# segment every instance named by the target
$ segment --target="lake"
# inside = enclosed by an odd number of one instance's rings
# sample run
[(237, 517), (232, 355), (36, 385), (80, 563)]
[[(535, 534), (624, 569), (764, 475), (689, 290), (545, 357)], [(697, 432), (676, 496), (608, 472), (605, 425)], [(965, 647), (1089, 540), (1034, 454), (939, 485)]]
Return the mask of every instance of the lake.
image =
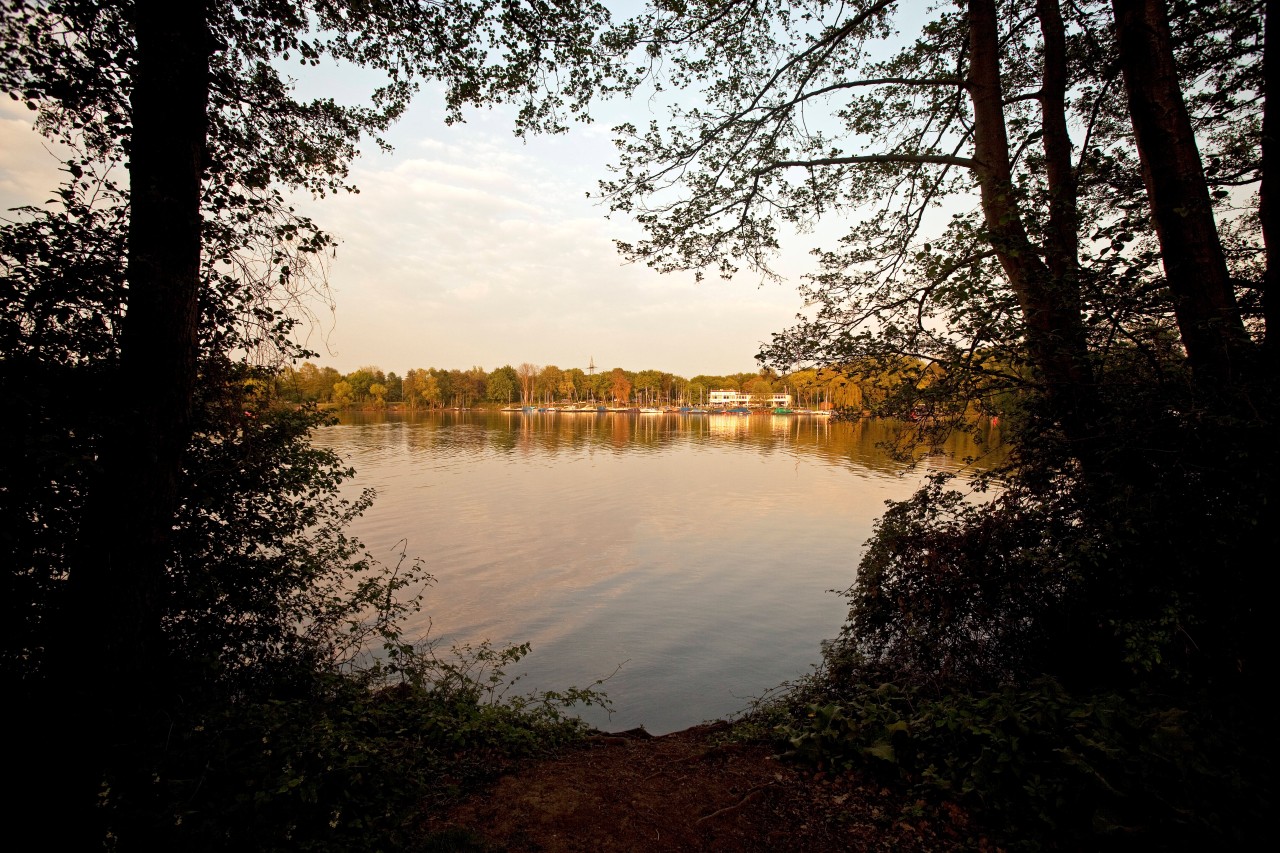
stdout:
[(430, 637), (440, 643), (532, 643), (532, 651), (510, 675), (522, 675), (518, 690), (558, 689), (610, 676), (605, 688), (616, 709), (611, 717), (589, 708), (581, 716), (603, 730), (623, 730), (642, 725), (656, 735), (736, 713), (770, 688), (807, 673), (820, 658), (820, 641), (837, 635), (846, 613), (845, 600), (833, 591), (847, 589), (884, 501), (905, 498), (935, 469), (969, 471), (959, 461), (998, 441), (986, 434), (984, 446), (963, 435), (913, 469), (893, 461), (877, 446), (896, 427), (884, 421), (835, 422), (814, 416), (774, 416), (439, 412), (411, 415), (352, 413), (316, 433), (315, 444), (338, 451), (358, 471), (350, 489), (374, 488), (379, 498), (352, 530), (381, 561), (393, 563), (401, 547), (422, 559), (437, 582), (428, 592), (422, 618), (408, 626), (406, 638)]

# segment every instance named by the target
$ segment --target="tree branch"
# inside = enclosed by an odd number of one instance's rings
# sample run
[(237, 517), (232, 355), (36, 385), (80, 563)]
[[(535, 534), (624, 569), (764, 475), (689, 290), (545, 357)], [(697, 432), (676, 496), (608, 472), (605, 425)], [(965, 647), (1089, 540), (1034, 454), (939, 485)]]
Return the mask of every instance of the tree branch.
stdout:
[(756, 175), (785, 168), (864, 164), (889, 164), (910, 165), (915, 164), (953, 166), (973, 169), (976, 164), (974, 159), (947, 155), (882, 154), (884, 155), (858, 155), (841, 157), (817, 158), (809, 160), (779, 161), (762, 166), (753, 171)]

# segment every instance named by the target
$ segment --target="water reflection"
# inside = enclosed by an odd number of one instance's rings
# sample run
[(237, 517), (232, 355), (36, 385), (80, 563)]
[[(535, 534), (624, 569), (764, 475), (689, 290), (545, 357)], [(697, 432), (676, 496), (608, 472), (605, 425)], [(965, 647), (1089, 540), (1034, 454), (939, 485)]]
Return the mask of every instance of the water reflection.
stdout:
[[(601, 727), (669, 731), (741, 709), (749, 697), (807, 670), (817, 657), (818, 643), (836, 632), (844, 616), (843, 600), (826, 590), (847, 587), (883, 501), (907, 496), (926, 474), (893, 462), (876, 444), (892, 439), (895, 425), (875, 422), (835, 423), (816, 417), (443, 412), (413, 417), (360, 413), (318, 433), (317, 442), (342, 452), (360, 472), (352, 488), (375, 487), (380, 498), (353, 531), (384, 560), (406, 538), (410, 554), (424, 556), (438, 583), (428, 596), (426, 618), (410, 630), (453, 641), (533, 642), (523, 686), (546, 689), (590, 682), (626, 662), (608, 689), (619, 711), (612, 720), (587, 717)], [(946, 457), (929, 457), (928, 468), (959, 469), (961, 458), (979, 456), (985, 447), (964, 436), (953, 438)]]
[[(339, 418), (342, 426), (402, 428), (407, 448), (421, 450), (437, 449), (457, 453), (513, 452), (548, 455), (592, 449), (609, 449), (629, 453), (663, 449), (674, 443), (728, 440), (749, 446), (763, 453), (778, 451), (818, 454), (833, 462), (896, 472), (903, 467), (880, 449), (910, 427), (897, 422), (865, 419), (845, 423), (824, 417), (781, 415), (663, 415), (610, 412), (599, 414), (522, 413), (518, 412), (480, 413), (445, 411), (412, 416), (373, 412), (346, 413)], [(987, 468), (1000, 458), (998, 429), (986, 425), (974, 434), (953, 433), (943, 446), (928, 455), (935, 461), (950, 460), (942, 466), (948, 470)]]

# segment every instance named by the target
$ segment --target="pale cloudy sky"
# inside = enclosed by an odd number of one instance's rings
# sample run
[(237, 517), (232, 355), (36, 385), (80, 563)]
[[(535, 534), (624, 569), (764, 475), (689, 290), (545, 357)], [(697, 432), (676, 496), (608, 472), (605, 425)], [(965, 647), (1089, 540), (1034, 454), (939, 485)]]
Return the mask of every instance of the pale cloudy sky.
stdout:
[[(392, 132), (393, 154), (366, 153), (351, 170), (360, 194), (306, 202), (307, 210), (342, 242), (328, 272), (337, 313), (321, 312), (325, 336), (312, 335), (311, 348), (322, 352), (318, 361), (346, 372), (368, 363), (399, 372), (422, 367), (491, 368), (523, 362), (585, 368), (591, 358), (599, 368), (660, 369), (686, 376), (755, 370), (758, 346), (791, 322), (801, 302), (792, 285), (764, 284), (746, 274), (729, 283), (712, 276), (697, 284), (691, 275), (660, 275), (642, 265), (627, 265), (614, 249), (613, 239), (634, 239), (638, 232), (625, 217), (606, 218), (607, 210), (586, 196), (606, 174), (614, 150), (608, 128), (624, 118), (643, 125), (652, 115), (643, 99), (605, 106), (596, 125), (574, 127), (567, 135), (519, 140), (513, 136), (509, 112), (472, 111), (463, 125), (445, 126), (437, 98), (425, 93)], [(0, 208), (46, 201), (56, 183), (57, 157), (30, 127), (31, 113), (20, 103), (0, 103)], [(804, 254), (798, 251), (793, 270), (803, 270)]]
[(645, 266), (625, 263), (615, 250), (613, 239), (635, 239), (639, 231), (623, 216), (606, 219), (607, 209), (585, 196), (605, 174), (613, 149), (606, 122), (577, 128), (562, 136), (518, 140), (512, 135), (509, 115), (488, 111), (470, 115), (466, 125), (446, 127), (425, 98), (394, 132), (395, 154), (363, 157), (352, 173), (360, 195), (324, 200), (314, 213), (343, 240), (330, 274), (338, 305), (335, 329), (328, 335), (338, 369), (371, 362), (384, 366), (493, 367), (524, 362), (583, 368), (592, 357), (598, 367), (656, 368), (686, 375), (754, 370), (758, 345), (789, 323), (800, 303), (794, 287), (765, 284), (746, 276), (728, 283), (713, 277), (696, 284), (692, 274), (660, 275)]

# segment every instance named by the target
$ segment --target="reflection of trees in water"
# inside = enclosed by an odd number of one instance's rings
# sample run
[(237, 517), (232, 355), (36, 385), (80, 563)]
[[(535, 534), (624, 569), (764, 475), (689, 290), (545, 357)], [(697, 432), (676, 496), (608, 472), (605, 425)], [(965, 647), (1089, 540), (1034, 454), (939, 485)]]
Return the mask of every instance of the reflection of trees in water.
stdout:
[[(828, 464), (887, 472), (900, 471), (904, 465), (884, 448), (898, 445), (916, 429), (913, 424), (887, 420), (864, 419), (834, 422), (824, 417), (766, 415), (642, 415), (614, 412), (599, 414), (436, 412), (406, 414), (379, 412), (348, 413), (339, 417), (342, 424), (378, 428), (381, 441), (386, 441), (380, 430), (401, 425), (399, 433), (410, 451), (511, 454), (555, 454), (589, 450), (658, 449), (676, 443), (713, 445), (727, 443), (749, 446), (764, 455), (780, 452), (817, 457)], [(983, 423), (971, 433), (953, 432), (937, 446), (916, 445), (912, 455), (925, 466), (933, 470), (986, 469), (1003, 460), (999, 428)]]
[(621, 449), (630, 443), (631, 435), (631, 419), (626, 417), (619, 417), (612, 415), (606, 415), (604, 421), (610, 428), (610, 436), (612, 445), (616, 448)]

